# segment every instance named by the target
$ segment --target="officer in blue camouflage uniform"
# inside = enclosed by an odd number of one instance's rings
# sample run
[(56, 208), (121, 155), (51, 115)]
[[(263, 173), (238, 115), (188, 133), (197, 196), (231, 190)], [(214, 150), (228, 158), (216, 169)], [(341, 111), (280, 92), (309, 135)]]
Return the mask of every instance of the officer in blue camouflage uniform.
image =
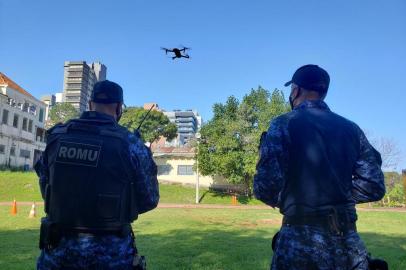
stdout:
[(260, 145), (260, 156), (254, 181), (254, 192), (256, 197), (268, 205), (279, 208), (284, 217), (280, 232), (274, 238), (273, 243), (274, 255), (272, 260), (271, 269), (321, 269), (325, 270), (368, 269), (367, 251), (356, 230), (356, 204), (380, 200), (385, 194), (384, 178), (381, 168), (381, 156), (371, 145), (360, 128), (354, 123), (332, 112), (324, 101), (330, 81), (328, 73), (323, 69), (315, 65), (307, 65), (298, 69), (291, 80), (285, 86), (291, 85), (290, 100), (292, 111), (276, 118), (271, 122), (269, 130), (262, 135)]
[(139, 137), (118, 124), (122, 113), (123, 97), (123, 90), (118, 84), (106, 80), (95, 84), (89, 104), (90, 110), (83, 113), (80, 118), (71, 120), (64, 124), (57, 124), (47, 132), (47, 146), (41, 158), (35, 167), (39, 180), (42, 195), (44, 199), (47, 216), (42, 219), (40, 238), (41, 253), (37, 263), (37, 269), (143, 269), (142, 261), (136, 250), (131, 224), (139, 215), (155, 208), (159, 200), (157, 170), (150, 151)]

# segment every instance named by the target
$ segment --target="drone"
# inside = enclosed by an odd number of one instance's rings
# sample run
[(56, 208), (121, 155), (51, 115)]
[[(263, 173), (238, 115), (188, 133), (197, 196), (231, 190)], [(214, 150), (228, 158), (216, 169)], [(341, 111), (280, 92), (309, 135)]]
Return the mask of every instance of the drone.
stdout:
[(169, 52), (170, 52), (174, 53), (174, 57), (173, 55), (172, 60), (176, 59), (177, 58), (190, 58), (190, 57), (186, 52), (186, 50), (190, 50), (191, 48), (186, 47), (182, 46), (183, 48), (180, 49), (178, 48), (169, 49), (165, 48), (162, 47), (161, 49), (165, 51), (165, 55), (166, 54)]

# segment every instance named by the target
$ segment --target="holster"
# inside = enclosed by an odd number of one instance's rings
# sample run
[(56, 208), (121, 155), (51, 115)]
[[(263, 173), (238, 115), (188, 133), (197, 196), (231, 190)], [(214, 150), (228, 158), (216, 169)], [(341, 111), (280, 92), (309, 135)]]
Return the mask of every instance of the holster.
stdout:
[(384, 260), (376, 258), (372, 258), (370, 254), (368, 256), (368, 268), (371, 270), (389, 270), (387, 262)]
[(40, 249), (50, 250), (56, 248), (58, 245), (62, 237), (60, 229), (57, 224), (51, 221), (46, 217), (41, 219), (40, 235), (39, 246)]
[(139, 254), (135, 254), (134, 256), (133, 265), (133, 269), (136, 270), (146, 270), (146, 261), (145, 256), (140, 256)]
[(132, 230), (131, 231), (131, 236), (133, 241), (134, 255), (133, 263), (132, 265), (134, 270), (145, 270), (147, 269), (146, 264), (146, 260), (145, 256), (142, 256), (138, 254), (138, 252), (135, 241), (135, 236)]

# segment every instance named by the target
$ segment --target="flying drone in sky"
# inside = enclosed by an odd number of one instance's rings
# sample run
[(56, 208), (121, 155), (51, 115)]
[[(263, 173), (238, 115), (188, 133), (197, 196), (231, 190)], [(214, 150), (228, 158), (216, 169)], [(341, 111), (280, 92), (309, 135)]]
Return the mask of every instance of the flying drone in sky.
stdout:
[(190, 58), (190, 57), (186, 52), (186, 51), (192, 49), (187, 47), (182, 46), (181, 48), (177, 48), (169, 49), (162, 47), (161, 49), (165, 51), (165, 54), (169, 54), (167, 53), (170, 52), (174, 54), (174, 56), (172, 58), (173, 60), (177, 58)]

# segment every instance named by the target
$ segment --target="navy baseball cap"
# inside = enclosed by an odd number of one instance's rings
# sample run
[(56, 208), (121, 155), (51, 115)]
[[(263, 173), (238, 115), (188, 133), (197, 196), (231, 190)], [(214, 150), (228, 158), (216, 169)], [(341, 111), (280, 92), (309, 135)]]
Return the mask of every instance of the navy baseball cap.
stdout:
[(112, 103), (123, 103), (123, 91), (120, 85), (117, 84), (108, 80), (103, 80), (105, 81), (100, 81), (98, 82), (94, 85), (90, 100), (97, 103), (111, 104)]
[(294, 83), (300, 87), (309, 90), (313, 90), (322, 93), (326, 93), (328, 89), (330, 81), (329, 73), (320, 67), (316, 65), (305, 65), (296, 70), (291, 80), (284, 84), (288, 86)]

